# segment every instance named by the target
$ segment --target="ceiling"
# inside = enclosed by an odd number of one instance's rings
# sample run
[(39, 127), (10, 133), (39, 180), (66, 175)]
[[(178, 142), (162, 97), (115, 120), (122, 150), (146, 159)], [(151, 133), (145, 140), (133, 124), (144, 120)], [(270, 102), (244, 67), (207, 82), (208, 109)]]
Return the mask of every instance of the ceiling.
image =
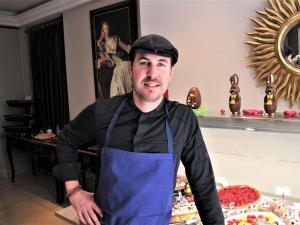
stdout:
[(0, 15), (16, 15), (24, 12), (43, 4), (52, 1), (50, 0), (0, 0)]
[(24, 28), (40, 22), (48, 20), (57, 16), (62, 15), (66, 11), (71, 9), (96, 0), (0, 0), (0, 27), (9, 27)]

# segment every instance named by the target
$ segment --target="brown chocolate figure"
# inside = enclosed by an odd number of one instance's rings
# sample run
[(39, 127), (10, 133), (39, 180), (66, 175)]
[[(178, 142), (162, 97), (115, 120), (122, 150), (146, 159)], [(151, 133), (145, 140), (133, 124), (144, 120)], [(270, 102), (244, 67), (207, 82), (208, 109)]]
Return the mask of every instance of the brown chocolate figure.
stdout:
[(268, 74), (268, 75), (266, 79), (266, 83), (267, 85), (265, 91), (266, 94), (264, 98), (264, 109), (267, 115), (273, 117), (275, 116), (275, 114), (277, 107), (277, 102), (276, 89), (274, 85), (274, 78), (272, 73)]
[(240, 114), (241, 102), (241, 98), (239, 94), (240, 93), (240, 89), (238, 85), (239, 83), (239, 79), (237, 74), (235, 74), (230, 77), (231, 86), (230, 91), (229, 104), (229, 108), (233, 115), (234, 114)]
[(192, 87), (189, 91), (187, 96), (186, 103), (189, 106), (194, 109), (196, 109), (200, 107), (201, 103), (201, 95), (199, 89), (195, 87)]

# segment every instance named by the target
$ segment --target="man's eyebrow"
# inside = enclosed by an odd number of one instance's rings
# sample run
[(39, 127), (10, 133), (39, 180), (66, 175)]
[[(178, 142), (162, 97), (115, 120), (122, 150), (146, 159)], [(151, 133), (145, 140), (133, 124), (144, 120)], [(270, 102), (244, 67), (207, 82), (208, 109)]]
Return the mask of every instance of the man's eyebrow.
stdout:
[(164, 62), (168, 62), (168, 60), (164, 58), (162, 58), (157, 61)]
[(148, 58), (144, 56), (141, 56), (137, 59), (140, 60), (150, 60)]
[[(149, 60), (147, 61), (151, 60), (145, 56), (141, 56), (137, 59), (140, 60)], [(161, 58), (157, 60), (160, 62), (168, 62), (168, 60), (164, 58)]]

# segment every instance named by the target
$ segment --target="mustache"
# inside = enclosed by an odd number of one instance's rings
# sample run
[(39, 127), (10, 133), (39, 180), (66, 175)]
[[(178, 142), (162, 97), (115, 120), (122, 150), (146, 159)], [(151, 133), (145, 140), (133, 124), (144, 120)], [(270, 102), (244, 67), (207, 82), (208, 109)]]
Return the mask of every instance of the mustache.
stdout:
[(155, 82), (160, 84), (160, 81), (158, 79), (154, 78), (152, 78), (150, 76), (148, 77), (147, 77), (141, 81), (144, 82), (150, 82), (148, 81), (152, 82)]

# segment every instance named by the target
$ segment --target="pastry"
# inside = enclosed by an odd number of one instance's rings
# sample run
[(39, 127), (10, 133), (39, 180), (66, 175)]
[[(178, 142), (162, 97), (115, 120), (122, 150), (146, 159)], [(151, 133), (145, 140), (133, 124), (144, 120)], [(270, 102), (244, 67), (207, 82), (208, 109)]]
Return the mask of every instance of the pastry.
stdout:
[(186, 196), (192, 196), (192, 192), (189, 184), (187, 183), (184, 190)]
[(198, 220), (199, 218), (198, 210), (197, 210), (191, 190), (190, 185), (189, 185), (186, 177), (184, 176), (177, 176), (176, 181), (175, 189), (173, 197), (174, 197), (172, 207), (172, 214), (170, 223), (172, 224), (177, 223), (186, 223), (187, 221), (191, 221)]
[(187, 183), (188, 182), (186, 177), (181, 175), (178, 175), (176, 179), (175, 190), (184, 190)]
[(223, 209), (224, 208), (230, 209), (239, 208), (254, 208), (254, 207), (258, 202), (261, 196), (260, 192), (254, 188), (246, 185), (232, 185), (230, 186), (224, 187), (218, 190), (220, 201)]
[(35, 134), (34, 138), (40, 140), (46, 140), (53, 139), (56, 135), (53, 133), (40, 133), (36, 135)]
[(182, 199), (173, 203), (172, 210), (172, 215), (170, 223), (172, 224), (175, 223), (181, 223), (190, 220), (194, 219), (198, 219), (199, 217), (198, 211), (196, 207), (195, 202), (191, 199), (187, 199), (189, 198), (182, 197)]

